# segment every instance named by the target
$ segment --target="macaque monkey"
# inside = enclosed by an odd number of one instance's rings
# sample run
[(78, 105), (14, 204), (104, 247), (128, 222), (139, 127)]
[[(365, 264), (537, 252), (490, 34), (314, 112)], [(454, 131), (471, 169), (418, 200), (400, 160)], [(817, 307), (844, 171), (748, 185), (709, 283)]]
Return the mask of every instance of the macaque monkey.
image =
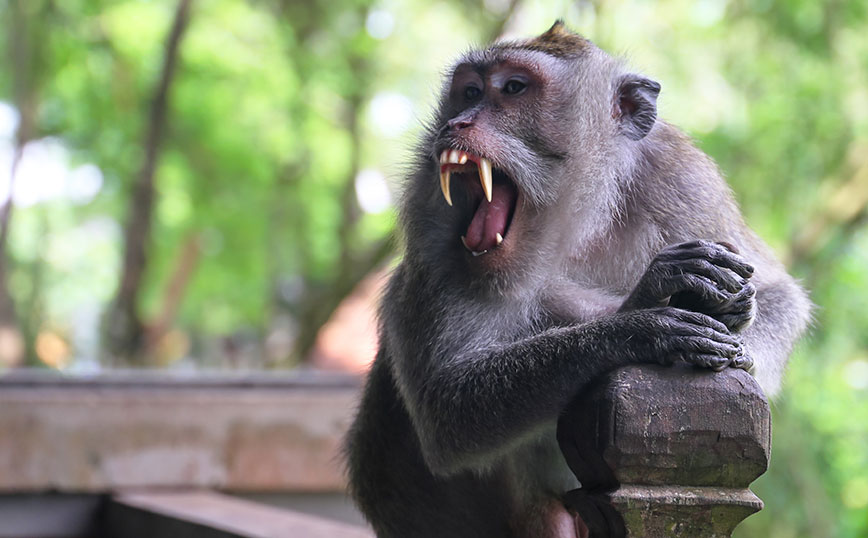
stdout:
[(438, 110), (422, 143), (399, 208), (405, 255), (389, 281), (380, 310), (380, 344), (347, 445), (351, 493), (380, 538), (576, 538), (580, 528), (559, 498), (579, 486), (558, 449), (554, 431), (560, 411), (599, 375), (628, 364), (684, 362), (708, 369), (740, 368), (750, 371), (768, 394), (777, 389), (792, 346), (810, 318), (807, 296), (746, 224), (715, 164), (676, 128), (657, 118), (658, 83), (628, 70), (623, 64), (559, 23), (535, 39), (499, 43), (467, 54), (451, 69)]

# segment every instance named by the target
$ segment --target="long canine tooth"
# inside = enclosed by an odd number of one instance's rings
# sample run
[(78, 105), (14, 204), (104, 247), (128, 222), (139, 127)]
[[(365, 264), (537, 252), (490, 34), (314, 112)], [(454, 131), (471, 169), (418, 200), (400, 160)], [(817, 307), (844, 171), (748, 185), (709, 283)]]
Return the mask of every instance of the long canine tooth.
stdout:
[(501, 234), (497, 232), (496, 237), (496, 244), (499, 245), (503, 242), (503, 238)]
[(453, 206), (450, 193), (450, 178), (451, 174), (450, 170), (447, 169), (440, 172), (440, 181), (441, 189), (445, 199), (449, 206)]
[(479, 177), (488, 203), (492, 201), (492, 190), (493, 186), (492, 177), (492, 166), (490, 161), (485, 158), (481, 158), (478, 165)]

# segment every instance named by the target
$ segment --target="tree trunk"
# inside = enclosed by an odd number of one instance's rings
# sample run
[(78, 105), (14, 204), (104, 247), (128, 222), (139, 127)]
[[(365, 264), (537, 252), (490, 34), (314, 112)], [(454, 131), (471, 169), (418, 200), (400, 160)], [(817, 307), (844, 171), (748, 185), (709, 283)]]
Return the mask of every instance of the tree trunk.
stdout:
[(13, 193), (16, 176), (23, 155), (24, 147), (34, 138), (37, 104), (38, 70), (41, 65), (41, 40), (32, 35), (33, 26), (22, 6), (23, 0), (10, 1), (10, 21), (8, 49), (13, 71), (13, 94), (15, 105), (19, 113), (19, 119), (8, 180), (8, 189), (9, 195), (0, 208), (0, 364), (17, 365), (23, 361), (25, 353), (24, 341), (13, 297), (8, 286), (9, 260), (7, 246), (14, 206)]
[(178, 311), (181, 305), (187, 287), (198, 263), (201, 252), (199, 232), (189, 232), (180, 245), (174, 268), (167, 281), (163, 293), (162, 305), (156, 318), (148, 322), (145, 352), (150, 356), (154, 356), (155, 351), (174, 323)]
[(123, 364), (141, 366), (146, 365), (144, 329), (138, 310), (138, 304), (144, 275), (147, 265), (147, 249), (150, 241), (154, 196), (154, 177), (167, 120), (169, 90), (175, 73), (179, 48), (189, 19), (191, 0), (179, 0), (172, 26), (166, 41), (162, 71), (150, 108), (144, 143), (144, 160), (132, 191), (128, 220), (124, 232), (124, 250), (121, 281), (115, 298), (108, 311), (104, 326), (107, 356), (109, 360)]

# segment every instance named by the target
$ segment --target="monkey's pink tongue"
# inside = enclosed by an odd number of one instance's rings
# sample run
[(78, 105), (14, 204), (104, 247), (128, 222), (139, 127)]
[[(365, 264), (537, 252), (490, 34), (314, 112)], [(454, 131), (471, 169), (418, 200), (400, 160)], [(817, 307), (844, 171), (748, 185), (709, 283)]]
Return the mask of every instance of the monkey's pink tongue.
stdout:
[(497, 246), (497, 233), (504, 237), (508, 220), (515, 203), (516, 197), (515, 191), (506, 185), (494, 183), (492, 190), (492, 201), (489, 202), (483, 198), (467, 230), (465, 237), (465, 244), (470, 250), (478, 252), (488, 250)]

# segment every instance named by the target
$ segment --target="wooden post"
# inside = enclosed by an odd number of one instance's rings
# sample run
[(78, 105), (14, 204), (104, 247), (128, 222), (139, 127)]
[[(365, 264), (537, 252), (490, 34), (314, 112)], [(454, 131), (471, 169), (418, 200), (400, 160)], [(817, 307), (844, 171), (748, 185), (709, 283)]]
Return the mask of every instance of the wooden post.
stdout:
[(728, 537), (739, 522), (762, 508), (762, 502), (747, 486), (767, 469), (770, 452), (770, 415), (768, 403), (756, 381), (745, 371), (733, 369), (716, 372), (680, 365), (669, 367), (644, 365), (626, 367), (609, 374), (570, 405), (559, 422), (558, 438), (568, 463), (584, 487), (566, 495), (567, 505), (577, 510), (591, 529), (591, 536), (638, 536)]

